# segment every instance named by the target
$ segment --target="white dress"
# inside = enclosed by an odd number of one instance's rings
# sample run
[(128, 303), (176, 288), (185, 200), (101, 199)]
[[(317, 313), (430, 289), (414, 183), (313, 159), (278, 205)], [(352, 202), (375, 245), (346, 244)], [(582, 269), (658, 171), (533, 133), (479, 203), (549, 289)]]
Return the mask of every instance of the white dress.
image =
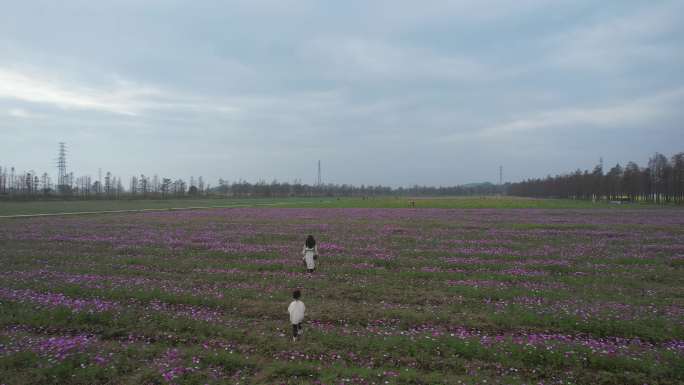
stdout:
[(304, 318), (305, 312), (305, 306), (303, 302), (299, 300), (295, 300), (290, 303), (288, 310), (290, 316), (290, 320), (292, 324), (298, 324), (302, 322)]
[(303, 256), (303, 260), (306, 262), (307, 268), (308, 269), (313, 269), (315, 268), (315, 264), (314, 255), (317, 255), (318, 253), (317, 249), (317, 245), (312, 248), (307, 248), (305, 244), (302, 251)]

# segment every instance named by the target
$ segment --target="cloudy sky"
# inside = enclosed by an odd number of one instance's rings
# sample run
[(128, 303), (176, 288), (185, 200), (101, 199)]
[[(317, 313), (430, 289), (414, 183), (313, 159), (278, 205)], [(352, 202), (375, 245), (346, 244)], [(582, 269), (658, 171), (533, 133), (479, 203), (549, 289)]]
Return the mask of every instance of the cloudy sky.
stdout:
[(0, 166), (54, 173), (58, 142), (67, 141), (69, 169), (78, 175), (97, 175), (98, 167), (124, 178), (140, 173), (188, 179), (201, 174), (214, 185), (218, 178), (315, 182), (317, 159), (322, 161), (324, 182), (393, 185), (449, 185), (498, 179), (498, 165), (504, 165), (504, 179), (511, 181), (593, 167), (602, 156), (607, 166), (634, 160), (643, 165), (656, 150), (669, 156), (684, 149), (684, 1), (509, 0), (473, 1), (320, 1), (298, 0), (185, 1), (162, 0), (80, 1), (0, 1)]

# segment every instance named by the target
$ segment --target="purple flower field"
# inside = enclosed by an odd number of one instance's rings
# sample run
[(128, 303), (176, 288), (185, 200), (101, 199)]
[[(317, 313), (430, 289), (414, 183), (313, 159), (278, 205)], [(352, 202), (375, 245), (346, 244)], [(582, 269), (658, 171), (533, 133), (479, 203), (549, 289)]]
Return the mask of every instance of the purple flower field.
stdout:
[[(245, 208), (0, 220), (0, 384), (309, 384), (684, 384), (684, 211), (677, 209), (568, 210), (512, 209), (323, 209)], [(307, 308), (303, 338), (293, 344), (287, 309), (295, 288), (300, 288)], [(307, 274), (300, 253), (307, 233), (317, 238), (320, 254), (316, 273)]]

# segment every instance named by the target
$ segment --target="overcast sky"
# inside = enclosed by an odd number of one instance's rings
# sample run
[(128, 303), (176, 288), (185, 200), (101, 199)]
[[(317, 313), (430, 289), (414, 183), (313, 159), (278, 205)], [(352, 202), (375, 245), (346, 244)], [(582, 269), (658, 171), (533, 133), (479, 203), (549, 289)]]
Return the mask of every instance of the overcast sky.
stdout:
[(634, 160), (643, 166), (654, 151), (670, 155), (684, 150), (684, 1), (509, 0), (479, 1), (321, 1), (293, 0), (193, 1), (150, 0), (102, 1), (0, 1), (0, 165), (54, 174), (59, 141), (67, 142), (69, 172), (96, 177), (99, 167), (125, 179), (139, 173), (187, 179), (201, 175), (215, 186), (217, 178), (315, 182), (317, 160), (322, 160), (323, 182), (392, 185), (447, 185), (498, 180), (498, 166), (504, 166), (504, 179), (511, 181), (593, 167), (602, 156), (607, 166)]

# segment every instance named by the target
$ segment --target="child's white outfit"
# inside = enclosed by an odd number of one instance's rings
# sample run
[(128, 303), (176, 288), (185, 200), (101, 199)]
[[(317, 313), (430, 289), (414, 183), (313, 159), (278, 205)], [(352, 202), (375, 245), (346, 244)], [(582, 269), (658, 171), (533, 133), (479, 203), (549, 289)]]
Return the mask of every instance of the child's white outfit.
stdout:
[(317, 245), (316, 244), (313, 248), (309, 248), (305, 245), (303, 248), (302, 252), (303, 256), (303, 260), (306, 262), (307, 268), (308, 270), (313, 271), (315, 268), (315, 261), (314, 256), (318, 255)]
[(301, 324), (304, 318), (305, 312), (305, 306), (303, 302), (299, 300), (294, 300), (289, 304), (288, 311), (290, 316), (290, 320), (293, 327), (293, 341), (301, 332)]

